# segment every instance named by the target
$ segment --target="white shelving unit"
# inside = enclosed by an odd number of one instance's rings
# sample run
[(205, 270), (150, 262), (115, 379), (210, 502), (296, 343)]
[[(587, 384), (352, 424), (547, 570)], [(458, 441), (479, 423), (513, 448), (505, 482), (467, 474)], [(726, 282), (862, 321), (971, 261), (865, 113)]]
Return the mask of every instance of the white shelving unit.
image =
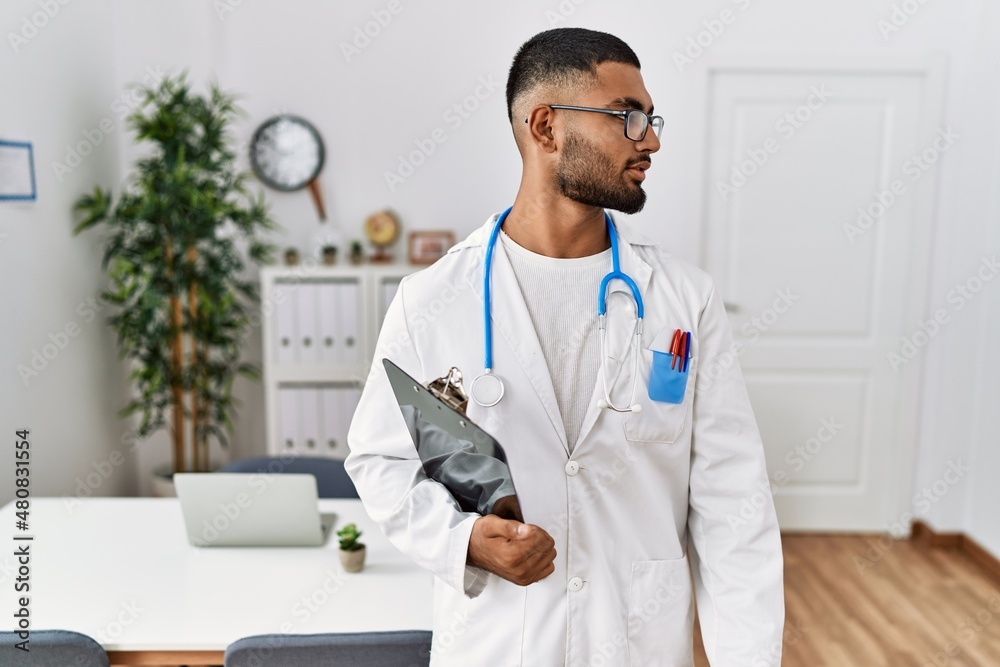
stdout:
[(369, 371), (374, 348), (385, 312), (402, 278), (420, 268), (406, 263), (357, 265), (266, 267), (261, 270), (263, 357), (268, 454), (322, 456), (343, 459), (347, 453), (346, 434), (365, 379)]

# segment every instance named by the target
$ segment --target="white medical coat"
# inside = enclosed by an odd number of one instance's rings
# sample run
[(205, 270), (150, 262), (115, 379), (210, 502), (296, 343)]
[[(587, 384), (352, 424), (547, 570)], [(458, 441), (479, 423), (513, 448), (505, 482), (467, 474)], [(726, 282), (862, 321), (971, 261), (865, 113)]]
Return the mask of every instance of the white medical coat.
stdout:
[[(636, 281), (646, 304), (635, 399), (643, 411), (628, 415), (596, 407), (604, 394), (602, 384), (579, 389), (593, 394), (577, 442), (569, 448), (545, 359), (503, 245), (497, 242), (492, 259), (493, 368), (507, 384), (500, 404), (486, 409), (470, 401), (467, 414), (504, 446), (525, 522), (540, 526), (553, 537), (557, 553), (554, 574), (524, 588), (465, 562), (475, 514), (462, 512), (441, 484), (426, 477), (380, 360), (387, 357), (424, 384), (456, 366), (465, 373), (467, 390), (484, 365), (482, 263), (495, 215), (431, 266), (404, 278), (389, 307), (378, 338), (373, 363), (348, 434), (347, 469), (370, 516), (395, 546), (435, 575), (431, 665), (484, 666), (691, 665), (695, 597), (706, 651), (712, 667), (754, 667), (780, 664), (784, 612), (781, 544), (761, 440), (732, 344), (730, 325), (721, 299), (707, 273), (676, 258), (624, 222), (617, 223), (621, 269)], [(636, 315), (625, 283), (613, 280), (609, 286), (607, 369), (615, 405), (626, 405), (632, 381), (631, 334)], [(645, 393), (654, 350), (666, 351), (676, 328), (691, 332), (692, 355), (683, 403), (655, 402)]]

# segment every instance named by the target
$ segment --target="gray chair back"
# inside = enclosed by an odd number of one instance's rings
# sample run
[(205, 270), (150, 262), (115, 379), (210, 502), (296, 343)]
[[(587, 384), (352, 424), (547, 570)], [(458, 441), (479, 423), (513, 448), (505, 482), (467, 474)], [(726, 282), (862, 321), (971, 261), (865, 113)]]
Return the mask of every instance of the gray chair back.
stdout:
[(428, 667), (430, 659), (431, 631), (388, 631), (361, 633), (331, 633), (304, 635), (284, 634), (257, 635), (237, 640), (225, 650), (224, 667), (330, 667)]
[(65, 667), (69, 665), (76, 667), (109, 667), (109, 660), (105, 651), (99, 643), (87, 635), (67, 630), (32, 630), (29, 635), (28, 652), (16, 647), (22, 641), (15, 632), (0, 632), (0, 665), (22, 665), (26, 667)]
[(304, 473), (313, 474), (317, 481), (318, 494), (320, 498), (358, 498), (359, 496), (353, 482), (345, 470), (343, 461), (324, 457), (291, 456), (279, 457), (263, 456), (236, 460), (223, 467), (221, 472), (296, 473)]

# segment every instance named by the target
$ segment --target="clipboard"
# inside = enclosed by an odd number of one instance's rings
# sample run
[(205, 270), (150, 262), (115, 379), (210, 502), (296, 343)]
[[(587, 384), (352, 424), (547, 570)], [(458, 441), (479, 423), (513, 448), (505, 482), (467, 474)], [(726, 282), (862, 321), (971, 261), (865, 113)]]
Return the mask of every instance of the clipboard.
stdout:
[(442, 381), (452, 377), (453, 373), (431, 383), (429, 388), (413, 378), (388, 359), (383, 357), (383, 363), (396, 400), (426, 475), (445, 486), (464, 511), (498, 515), (503, 518), (523, 521), (506, 454), (499, 442), (469, 419), (464, 413), (460, 375), (458, 380), (449, 384), (457, 389), (458, 398), (452, 398), (441, 391)]

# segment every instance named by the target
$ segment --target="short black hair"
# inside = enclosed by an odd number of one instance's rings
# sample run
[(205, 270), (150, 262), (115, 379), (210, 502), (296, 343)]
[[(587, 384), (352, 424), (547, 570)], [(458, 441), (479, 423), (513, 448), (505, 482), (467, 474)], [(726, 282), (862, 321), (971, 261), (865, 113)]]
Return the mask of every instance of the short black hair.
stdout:
[(513, 103), (517, 96), (543, 83), (560, 83), (582, 73), (596, 75), (596, 67), (605, 62), (615, 62), (631, 65), (640, 70), (640, 63), (634, 51), (621, 39), (607, 33), (581, 28), (571, 28), (567, 27), (548, 30), (537, 34), (522, 45), (515, 56), (509, 72), (506, 89), (508, 119), (513, 122)]

